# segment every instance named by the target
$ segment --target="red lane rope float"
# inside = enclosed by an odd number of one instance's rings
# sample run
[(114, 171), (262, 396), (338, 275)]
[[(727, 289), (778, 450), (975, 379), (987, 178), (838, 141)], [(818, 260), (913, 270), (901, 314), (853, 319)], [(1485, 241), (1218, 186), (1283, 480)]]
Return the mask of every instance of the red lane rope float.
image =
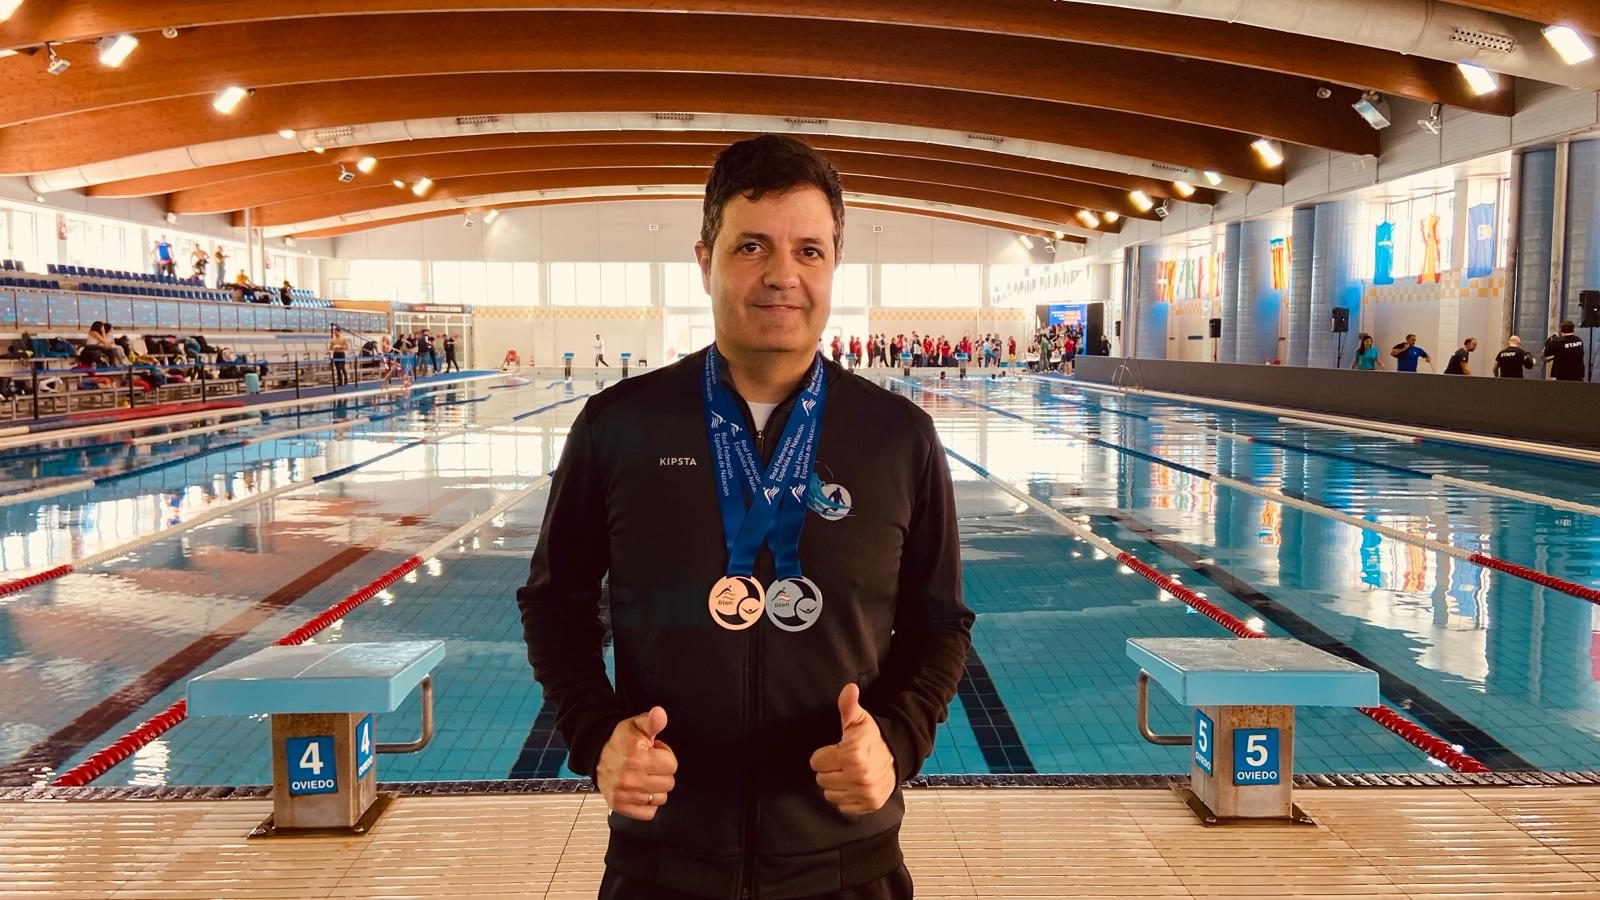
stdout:
[(1584, 586), (1577, 583), (1479, 553), (1470, 556), (1472, 562), (1528, 580), (1548, 588), (1572, 595), (1596, 604), (1600, 604), (1600, 590)]
[[(1387, 706), (1357, 708), (1362, 713), (1409, 744), (1459, 773), (1485, 773), (1491, 771), (1480, 762), (1417, 725)], [(1123, 552), (1116, 557), (1119, 562), (1241, 638), (1265, 638), (1264, 634), (1254, 631), (1242, 622), (1184, 586), (1128, 553)]]
[[(135, 727), (73, 768), (55, 778), (51, 785), (66, 787), (81, 787), (94, 780), (156, 739), (186, 718), (186, 700), (180, 699), (161, 712)], [(274, 642), (276, 646), (297, 645), (304, 642), (421, 565), (423, 558), (413, 555)]]
[(34, 587), (47, 581), (63, 576), (72, 572), (74, 568), (69, 563), (21, 578), (0, 583), (0, 596), (4, 596)]

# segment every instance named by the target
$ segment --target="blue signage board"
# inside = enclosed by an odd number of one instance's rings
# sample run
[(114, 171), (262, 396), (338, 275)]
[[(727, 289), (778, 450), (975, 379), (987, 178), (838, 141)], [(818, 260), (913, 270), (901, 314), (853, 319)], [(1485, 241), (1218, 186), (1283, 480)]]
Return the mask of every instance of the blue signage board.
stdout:
[(1275, 728), (1233, 729), (1233, 784), (1238, 785), (1276, 785), (1280, 783), (1279, 729)]
[(332, 793), (337, 792), (336, 764), (334, 754), (334, 738), (330, 735), (324, 736), (298, 737), (287, 738), (285, 742), (286, 762), (290, 796)]
[(354, 743), (356, 750), (356, 761), (355, 778), (360, 779), (372, 768), (373, 762), (372, 716), (369, 712), (356, 726), (354, 738)]
[(1192, 741), (1195, 764), (1208, 775), (1213, 774), (1213, 747), (1215, 731), (1213, 721), (1201, 711), (1196, 708)]

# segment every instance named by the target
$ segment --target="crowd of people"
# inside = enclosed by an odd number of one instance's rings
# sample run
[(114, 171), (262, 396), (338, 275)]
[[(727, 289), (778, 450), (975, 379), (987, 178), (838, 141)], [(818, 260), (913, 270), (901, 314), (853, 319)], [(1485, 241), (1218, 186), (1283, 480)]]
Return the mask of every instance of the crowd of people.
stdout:
[[(1521, 338), (1515, 335), (1508, 338), (1506, 347), (1494, 356), (1494, 373), (1496, 377), (1521, 379), (1541, 361), (1548, 366), (1548, 379), (1563, 381), (1584, 381), (1586, 376), (1585, 350), (1582, 338), (1576, 334), (1576, 324), (1569, 319), (1560, 323), (1560, 330), (1545, 340), (1541, 359), (1523, 348)], [(1395, 371), (1415, 373), (1422, 362), (1433, 368), (1431, 356), (1417, 342), (1416, 334), (1407, 334), (1404, 340), (1392, 346), (1387, 355), (1395, 359)], [(1372, 334), (1361, 333), (1350, 369), (1373, 371), (1386, 369)], [(1450, 357), (1443, 374), (1452, 375), (1472, 375), (1471, 356), (1478, 349), (1478, 341), (1470, 336)]]
[[(1004, 363), (1017, 366), (1019, 347), (1017, 338), (988, 333), (974, 337), (968, 332), (955, 341), (944, 335), (926, 335), (914, 331), (910, 335), (900, 334), (892, 336), (882, 333), (870, 335), (864, 341), (858, 336), (832, 338), (827, 351), (835, 363), (843, 364), (853, 358), (855, 363), (868, 367), (900, 365), (904, 360), (914, 367), (950, 367), (958, 365), (963, 359), (980, 368), (997, 367)], [(1083, 350), (1083, 333), (1080, 327), (1056, 325), (1037, 331), (1031, 343), (1022, 346), (1023, 360), (1031, 364), (1037, 358), (1037, 369), (1070, 371), (1071, 360)], [(1110, 342), (1102, 337), (1102, 346), (1097, 351), (1109, 356)]]
[[(426, 328), (407, 333), (402, 332), (393, 337), (387, 334), (380, 335), (376, 340), (366, 340), (360, 348), (361, 358), (377, 358), (379, 365), (379, 379), (387, 383), (394, 379), (460, 370), (456, 337), (450, 334), (436, 335)], [(348, 357), (351, 347), (350, 338), (335, 324), (331, 331), (328, 348), (333, 365), (336, 386), (349, 384)]]

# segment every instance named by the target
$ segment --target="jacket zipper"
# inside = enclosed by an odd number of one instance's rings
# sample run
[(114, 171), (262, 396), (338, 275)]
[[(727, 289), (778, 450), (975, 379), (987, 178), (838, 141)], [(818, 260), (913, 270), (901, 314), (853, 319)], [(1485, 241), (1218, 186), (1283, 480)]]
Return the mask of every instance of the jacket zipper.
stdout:
[[(747, 802), (745, 813), (743, 851), (740, 867), (740, 900), (752, 900), (755, 896), (754, 846), (759, 815), (759, 788), (755, 774), (756, 770), (754, 765), (747, 770), (746, 783)], [(747, 647), (747, 663), (750, 675), (746, 698), (748, 707), (747, 728), (747, 746), (754, 748), (759, 737), (760, 685), (760, 638), (761, 628), (753, 628)], [(763, 430), (755, 430), (757, 456), (765, 464), (768, 460)]]

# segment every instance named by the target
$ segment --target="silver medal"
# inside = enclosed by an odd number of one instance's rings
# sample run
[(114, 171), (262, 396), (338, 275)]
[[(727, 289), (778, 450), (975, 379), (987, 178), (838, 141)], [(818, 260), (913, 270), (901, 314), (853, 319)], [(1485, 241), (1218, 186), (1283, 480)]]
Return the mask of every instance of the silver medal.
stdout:
[(798, 576), (794, 578), (776, 580), (766, 591), (766, 613), (769, 620), (780, 629), (791, 632), (803, 631), (811, 627), (819, 618), (822, 610), (822, 594), (817, 585), (806, 577)]

